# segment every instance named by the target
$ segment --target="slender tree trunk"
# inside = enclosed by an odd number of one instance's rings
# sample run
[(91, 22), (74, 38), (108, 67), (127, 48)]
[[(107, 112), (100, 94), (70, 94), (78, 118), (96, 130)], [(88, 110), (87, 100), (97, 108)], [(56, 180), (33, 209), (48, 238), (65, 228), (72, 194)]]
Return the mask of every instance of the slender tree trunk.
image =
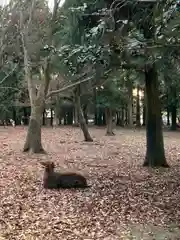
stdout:
[(139, 127), (141, 126), (140, 119), (140, 93), (139, 95), (140, 90), (139, 83), (137, 86), (137, 91), (136, 106), (136, 126)]
[(143, 124), (141, 125), (145, 126), (146, 124), (146, 103), (145, 94), (144, 92), (143, 106)]
[(88, 116), (87, 112), (88, 106), (86, 103), (83, 107), (83, 112), (86, 123), (88, 126)]
[(105, 109), (106, 119), (106, 125), (107, 123), (106, 134), (108, 136), (113, 136), (115, 135), (113, 131), (113, 118), (112, 109), (108, 107)]
[(75, 94), (76, 96), (76, 102), (78, 107), (79, 119), (80, 126), (83, 132), (85, 141), (88, 142), (93, 142), (92, 136), (91, 138), (89, 131), (88, 130), (88, 129), (85, 118), (84, 117), (83, 111), (81, 107), (80, 92), (80, 86), (78, 86)]
[(172, 120), (171, 125), (171, 129), (172, 131), (176, 131), (177, 129), (176, 119), (177, 117), (177, 109), (176, 105), (172, 105), (171, 108), (171, 118)]
[(45, 126), (46, 124), (46, 116), (45, 112), (46, 114), (45, 108), (43, 112), (43, 116), (42, 125)]
[(119, 111), (117, 112), (116, 113), (117, 120), (116, 125), (119, 126), (121, 121), (120, 118), (120, 112)]
[(59, 125), (59, 121), (58, 112), (57, 106), (54, 111), (55, 127), (57, 127)]
[(50, 111), (51, 113), (50, 120), (50, 126), (53, 127), (53, 109), (51, 107)]
[(124, 127), (124, 117), (125, 119), (124, 112), (124, 106), (122, 106), (121, 111), (121, 126)]
[(13, 107), (13, 119), (15, 123), (15, 127), (17, 125), (17, 121), (16, 112), (16, 107)]
[(79, 127), (79, 121), (78, 114), (79, 116), (78, 111), (78, 106), (76, 101), (74, 104), (74, 126)]
[(43, 105), (37, 106), (33, 105), (32, 107), (31, 105), (31, 113), (29, 125), (26, 139), (23, 151), (25, 152), (29, 151), (33, 153), (45, 153), (41, 143), (41, 131), (42, 119), (43, 109)]
[(129, 94), (128, 108), (128, 123), (129, 127), (133, 127), (133, 117), (132, 110), (133, 106), (132, 96), (131, 94), (131, 98)]
[(176, 90), (173, 86), (172, 90), (173, 98), (173, 102), (171, 104), (171, 129), (172, 131), (176, 131), (177, 129), (176, 121), (177, 115), (177, 101)]
[(170, 114), (169, 107), (167, 107), (167, 126), (170, 126)]
[(168, 167), (168, 165), (166, 161), (164, 149), (164, 145), (162, 129), (162, 124), (161, 111), (159, 95), (158, 84), (158, 77), (155, 65), (154, 63), (149, 69), (145, 69), (145, 74), (146, 96), (147, 111), (146, 120), (146, 136), (147, 140), (146, 153), (146, 157), (144, 162), (144, 166), (159, 167)]
[(129, 96), (128, 104), (127, 109), (128, 107), (128, 123), (129, 127), (133, 127), (133, 84), (129, 77), (129, 74), (127, 74), (128, 84), (128, 98)]
[(97, 101), (97, 95), (96, 88), (93, 89), (93, 94), (94, 108), (94, 125), (98, 125), (98, 116), (96, 103)]
[(85, 118), (84, 117), (83, 112), (81, 107), (80, 106), (79, 113), (79, 118), (80, 126), (83, 132), (85, 141), (88, 142), (93, 142), (92, 136), (91, 138), (89, 131), (88, 130), (88, 129)]

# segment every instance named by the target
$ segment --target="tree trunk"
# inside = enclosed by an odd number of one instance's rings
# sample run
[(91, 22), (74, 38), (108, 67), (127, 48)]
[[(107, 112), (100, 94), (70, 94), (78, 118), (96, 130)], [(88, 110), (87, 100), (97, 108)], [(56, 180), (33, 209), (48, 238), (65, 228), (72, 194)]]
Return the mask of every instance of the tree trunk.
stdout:
[(149, 69), (145, 69), (145, 74), (146, 96), (146, 102), (147, 106), (146, 111), (146, 137), (147, 141), (146, 152), (146, 157), (144, 162), (144, 166), (159, 167), (168, 167), (168, 165), (166, 161), (164, 149), (164, 145), (162, 129), (162, 124), (161, 111), (159, 95), (158, 84), (158, 77), (155, 64), (153, 64)]
[(102, 118), (102, 125), (105, 126), (107, 124), (106, 119), (106, 115), (104, 110), (103, 109)]
[(41, 106), (32, 106), (31, 109), (31, 113), (29, 125), (26, 139), (23, 151), (25, 152), (29, 151), (33, 153), (45, 153), (45, 152), (42, 146), (41, 139), (41, 129), (42, 121), (43, 107)]
[(177, 129), (176, 121), (177, 115), (177, 109), (175, 104), (174, 103), (171, 107), (171, 120), (172, 118), (171, 125), (171, 129), (172, 131), (176, 131)]
[(129, 98), (128, 107), (128, 123), (129, 127), (133, 127), (133, 120), (132, 107), (133, 103), (132, 102), (132, 96), (130, 100)]
[(129, 82), (128, 89), (129, 100), (128, 103), (128, 123), (129, 127), (133, 127), (133, 100), (132, 91), (133, 89), (132, 82)]
[(93, 89), (93, 94), (94, 108), (94, 125), (98, 125), (98, 116), (96, 102), (97, 104), (97, 95), (96, 88)]
[(108, 107), (105, 109), (106, 119), (106, 125), (107, 123), (106, 134), (108, 136), (114, 136), (115, 135), (113, 131), (113, 120), (112, 109)]
[(93, 142), (92, 136), (91, 138), (89, 131), (88, 130), (88, 128), (85, 120), (81, 106), (79, 109), (79, 118), (80, 126), (83, 132), (85, 141), (88, 142)]
[(176, 121), (177, 115), (177, 101), (176, 90), (173, 86), (172, 90), (173, 98), (173, 102), (171, 104), (171, 129), (172, 131), (176, 131), (177, 129)]
[(43, 120), (42, 125), (45, 126), (46, 124), (46, 110), (44, 108), (43, 115)]
[(120, 111), (116, 112), (116, 116), (117, 120), (116, 125), (119, 126), (121, 121), (120, 116), (120, 112), (118, 112)]
[(125, 112), (125, 125), (128, 125), (128, 105), (126, 103)]
[(67, 125), (72, 125), (73, 123), (73, 109), (69, 109), (67, 113)]
[(13, 112), (13, 119), (15, 123), (15, 125), (17, 125), (17, 121), (16, 108), (14, 106), (12, 110)]
[(143, 106), (143, 124), (141, 125), (145, 126), (146, 124), (146, 102), (145, 95), (144, 93)]
[(74, 126), (79, 127), (79, 123), (78, 114), (79, 116), (78, 111), (78, 107), (76, 101), (74, 104)]
[(86, 123), (88, 126), (88, 112), (87, 114), (88, 109), (88, 105), (86, 103), (83, 107), (83, 112)]
[(137, 86), (137, 91), (136, 106), (136, 126), (139, 127), (141, 126), (140, 119), (140, 96), (139, 91), (140, 93), (140, 88), (138, 84)]
[(169, 107), (167, 107), (167, 126), (170, 126), (170, 114)]
[(53, 109), (51, 107), (50, 111), (51, 113), (50, 120), (50, 126), (53, 127)]
[(78, 86), (76, 92), (76, 102), (78, 107), (79, 119), (80, 126), (83, 132), (84, 136), (84, 140), (87, 142), (93, 142), (92, 136), (91, 138), (89, 131), (88, 130), (88, 129), (85, 118), (84, 117), (83, 111), (81, 107), (80, 91), (80, 86)]
[(59, 123), (58, 111), (57, 106), (54, 110), (54, 116), (55, 122), (54, 126), (56, 127), (60, 124)]

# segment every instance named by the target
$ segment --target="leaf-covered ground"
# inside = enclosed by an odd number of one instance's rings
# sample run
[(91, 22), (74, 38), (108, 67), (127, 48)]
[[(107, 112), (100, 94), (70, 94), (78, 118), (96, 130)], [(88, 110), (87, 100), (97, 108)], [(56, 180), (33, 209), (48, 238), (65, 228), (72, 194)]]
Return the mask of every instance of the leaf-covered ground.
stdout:
[[(77, 128), (59, 128), (55, 129), (47, 128), (43, 129), (43, 144), (49, 155), (33, 155), (21, 153), (27, 130), (22, 127), (13, 128), (9, 127), (4, 130), (3, 126), (0, 130), (0, 146), (1, 150), (0, 157), (0, 239), (19, 240), (27, 239), (50, 240), (76, 240), (98, 240), (145, 239), (180, 239), (179, 221), (180, 217), (180, 133), (164, 132), (166, 155), (171, 168), (167, 169), (153, 170), (142, 167), (145, 151), (145, 131), (118, 130), (115, 137), (104, 136), (105, 129), (89, 129), (95, 140), (93, 143), (84, 143), (81, 131)], [(40, 160), (53, 160), (57, 166), (57, 170), (77, 171), (85, 175), (91, 188), (84, 190), (43, 190), (42, 185), (43, 168), (40, 164)]]

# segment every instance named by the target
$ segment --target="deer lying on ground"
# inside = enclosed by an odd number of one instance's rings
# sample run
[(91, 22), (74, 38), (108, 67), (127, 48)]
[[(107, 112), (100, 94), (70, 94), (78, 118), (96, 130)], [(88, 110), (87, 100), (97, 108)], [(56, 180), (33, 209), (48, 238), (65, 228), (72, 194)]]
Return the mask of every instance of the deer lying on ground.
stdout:
[(49, 189), (68, 188), (85, 188), (89, 187), (87, 184), (86, 178), (83, 176), (79, 174), (75, 173), (62, 173), (56, 172), (54, 171), (55, 165), (53, 162), (49, 162), (49, 161), (47, 162), (41, 162), (41, 166), (42, 164), (45, 168), (43, 180), (43, 184), (44, 188)]

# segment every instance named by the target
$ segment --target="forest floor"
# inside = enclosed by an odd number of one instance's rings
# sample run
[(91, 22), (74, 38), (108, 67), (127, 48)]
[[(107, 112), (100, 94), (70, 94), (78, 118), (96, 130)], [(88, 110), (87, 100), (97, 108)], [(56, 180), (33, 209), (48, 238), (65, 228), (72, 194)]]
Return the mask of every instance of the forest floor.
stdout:
[[(94, 139), (94, 143), (85, 143), (80, 129), (63, 127), (59, 128), (44, 128), (42, 133), (43, 145), (48, 155), (35, 155), (22, 153), (27, 129), (22, 127), (10, 127), (6, 128), (0, 127), (0, 240), (71, 240), (102, 240), (119, 240), (140, 239), (147, 240), (155, 239), (160, 240), (168, 239), (172, 240), (180, 239), (180, 133), (164, 132), (166, 156), (171, 168), (155, 170), (142, 167), (145, 153), (145, 131), (118, 129), (114, 137), (104, 136), (105, 130), (101, 129), (89, 128)], [(43, 190), (42, 185), (43, 168), (39, 162), (43, 160), (53, 160), (57, 166), (57, 170), (64, 170), (81, 172), (86, 177), (91, 188), (84, 190)]]

